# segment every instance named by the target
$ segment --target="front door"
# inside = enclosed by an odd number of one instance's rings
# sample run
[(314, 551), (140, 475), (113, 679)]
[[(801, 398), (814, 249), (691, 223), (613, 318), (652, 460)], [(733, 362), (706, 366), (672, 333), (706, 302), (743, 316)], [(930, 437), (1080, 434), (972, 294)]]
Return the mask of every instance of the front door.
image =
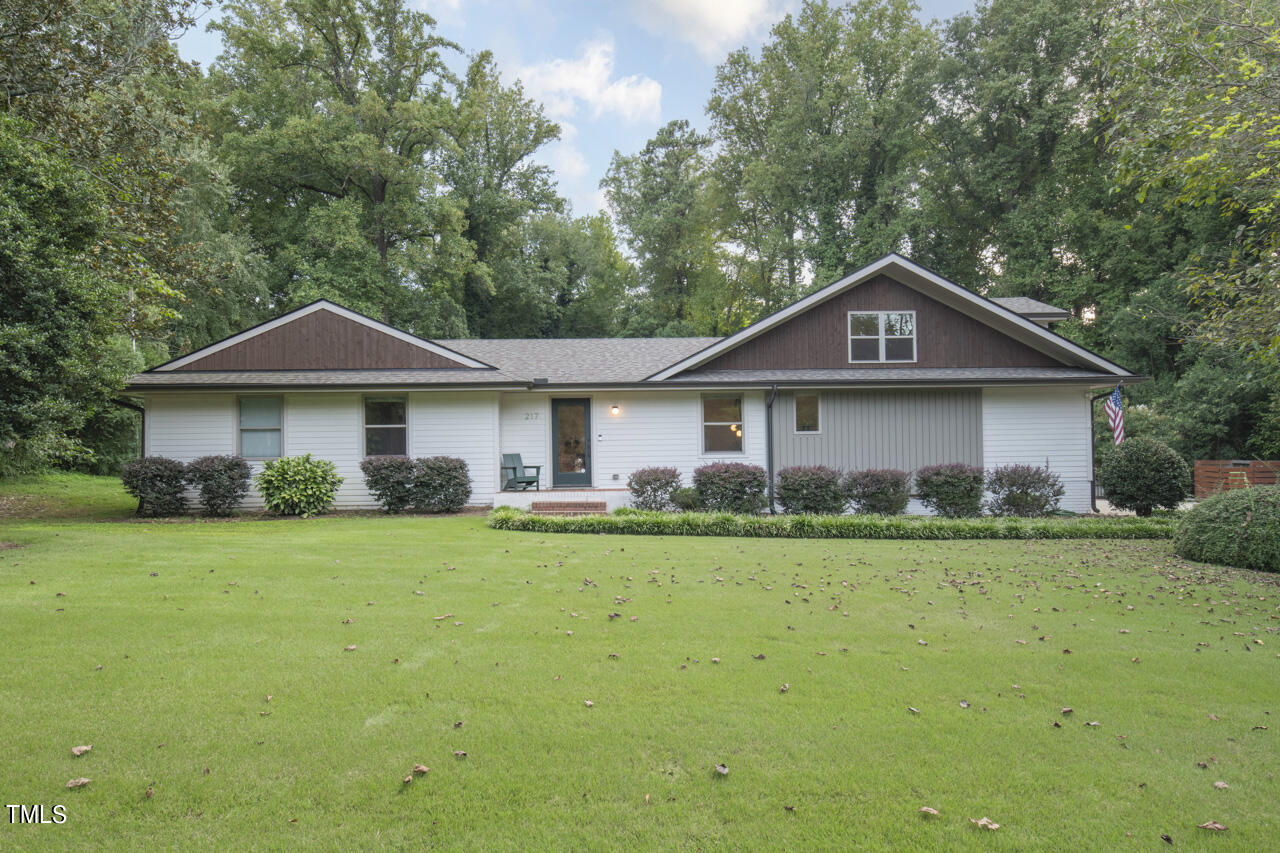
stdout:
[(552, 409), (552, 424), (553, 458), (552, 487), (574, 486), (587, 487), (591, 486), (590, 435), (590, 401), (586, 399), (553, 399), (551, 403)]

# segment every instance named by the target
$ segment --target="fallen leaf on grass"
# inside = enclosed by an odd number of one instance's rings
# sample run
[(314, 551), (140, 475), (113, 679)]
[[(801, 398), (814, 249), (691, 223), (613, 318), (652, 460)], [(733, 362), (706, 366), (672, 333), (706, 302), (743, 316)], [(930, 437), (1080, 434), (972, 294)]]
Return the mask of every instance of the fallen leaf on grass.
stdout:
[(729, 772), (727, 765), (723, 764), (718, 764), (714, 766), (715, 772), (719, 775), (723, 776), (727, 776)]
[(784, 810), (791, 812), (796, 812), (796, 806), (792, 805), (784, 805)]
[(429, 772), (429, 768), (419, 763), (414, 765), (413, 770), (414, 773), (420, 775), (424, 775)]
[(349, 651), (347, 652), (353, 651), (357, 649), (357, 646), (353, 644), (354, 645), (349, 645), (344, 648), (344, 651)]
[(1167, 844), (1172, 845), (1173, 841), (1170, 835), (1166, 834), (1161, 834), (1160, 838)]
[(92, 745), (83, 745), (74, 747), (72, 749), (73, 756), (78, 757), (88, 752), (92, 749)]
[(66, 783), (66, 788), (78, 788), (90, 784), (91, 780), (88, 778), (81, 777), (79, 778), (73, 778)]
[(453, 753), (456, 759), (463, 759), (467, 757), (467, 752), (459, 750)]
[(979, 819), (970, 819), (972, 823), (979, 827), (994, 831), (999, 829), (1000, 825), (992, 821), (985, 816)]
[(959, 704), (962, 708), (966, 709), (970, 707), (970, 703), (966, 700), (961, 700)]
[(1228, 829), (1226, 826), (1215, 821), (1208, 821), (1205, 823), (1198, 825), (1198, 828), (1214, 831), (1224, 831)]
[(789, 683), (784, 683), (780, 686), (779, 691), (781, 693), (787, 693), (789, 690)]
[(721, 662), (719, 657), (714, 657), (710, 660), (713, 664), (717, 664)]
[(753, 659), (758, 660), (763, 660), (767, 657), (764, 653), (760, 653), (753, 656)]
[(585, 707), (590, 708), (594, 706), (594, 705), (593, 701), (589, 700), (584, 700), (584, 703)]
[(1073, 709), (1070, 707), (1065, 707), (1061, 709), (1061, 715), (1069, 715), (1073, 713)]
[(409, 784), (413, 782), (413, 778), (412, 774), (406, 776), (402, 779), (403, 784)]
[(919, 808), (919, 812), (925, 815), (932, 816), (936, 816), (939, 814), (938, 810), (927, 806), (923, 806)]
[(646, 805), (649, 805), (650, 801), (650, 795), (646, 793), (644, 799)]
[(1219, 717), (1215, 714), (1211, 713), (1209, 715), (1208, 713), (1208, 718), (1213, 721), (1219, 721)]
[(1224, 790), (1229, 788), (1229, 784), (1224, 781), (1216, 781), (1212, 784), (1215, 789)]
[(1261, 730), (1263, 731), (1268, 730), (1268, 727), (1264, 725), (1253, 726), (1252, 730), (1257, 731)]
[(351, 618), (347, 618), (342, 621), (342, 624), (352, 624), (355, 620)]
[(1084, 725), (1091, 727), (1095, 727), (1100, 726), (1100, 721), (1087, 721)]
[(921, 714), (920, 710), (914, 707), (909, 706), (908, 709), (911, 713), (916, 714)]
[(154, 787), (149, 785), (145, 792), (145, 796), (148, 800), (154, 796)]

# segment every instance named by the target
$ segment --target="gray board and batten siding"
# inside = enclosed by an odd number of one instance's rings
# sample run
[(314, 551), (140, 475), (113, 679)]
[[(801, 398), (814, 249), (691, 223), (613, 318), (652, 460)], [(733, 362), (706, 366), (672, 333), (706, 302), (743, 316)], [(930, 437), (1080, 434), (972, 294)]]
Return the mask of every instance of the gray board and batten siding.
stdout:
[(910, 472), (926, 465), (955, 462), (983, 466), (982, 397), (981, 389), (942, 389), (896, 390), (820, 390), (819, 433), (796, 433), (795, 428), (795, 391), (780, 391), (773, 407), (773, 434), (777, 453), (775, 461), (776, 469), (799, 465), (823, 465), (844, 470), (862, 470), (870, 468), (895, 468)]

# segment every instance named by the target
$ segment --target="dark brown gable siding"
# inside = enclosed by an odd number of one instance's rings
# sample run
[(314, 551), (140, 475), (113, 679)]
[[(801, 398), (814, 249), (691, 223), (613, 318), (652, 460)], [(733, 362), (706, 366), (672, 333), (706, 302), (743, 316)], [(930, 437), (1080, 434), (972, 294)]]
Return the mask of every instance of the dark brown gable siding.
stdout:
[(185, 365), (176, 370), (314, 370), (428, 368), (457, 368), (466, 366), (457, 362), (326, 310), (321, 309)]
[(917, 360), (913, 365), (858, 363), (857, 368), (916, 366), (934, 368), (957, 367), (1058, 367), (1064, 363), (1037, 351), (917, 291), (881, 275), (847, 291), (795, 317), (701, 366), (706, 369), (765, 369), (848, 368), (848, 311), (915, 310), (917, 327)]

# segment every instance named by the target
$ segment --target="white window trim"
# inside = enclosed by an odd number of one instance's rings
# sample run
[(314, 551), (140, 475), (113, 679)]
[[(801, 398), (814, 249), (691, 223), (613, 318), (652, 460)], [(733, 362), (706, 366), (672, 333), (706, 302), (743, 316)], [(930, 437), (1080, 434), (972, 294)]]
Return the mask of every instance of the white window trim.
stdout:
[[(849, 364), (871, 364), (916, 363), (918, 359), (918, 328), (915, 310), (855, 311), (847, 311), (846, 328), (848, 340), (848, 347)], [(885, 358), (885, 326), (886, 316), (891, 313), (911, 315), (913, 332), (910, 338), (913, 345), (913, 358), (889, 360)], [(872, 360), (855, 360), (852, 356), (852, 344), (855, 339), (864, 340), (870, 340), (872, 336), (855, 336), (848, 332), (853, 315), (878, 315), (878, 324), (879, 358)], [(905, 336), (890, 336), (896, 339), (905, 339)]]
[[(736, 393), (712, 393), (699, 395), (698, 426), (700, 434), (701, 455), (713, 457), (726, 456), (746, 456), (746, 437), (747, 433), (746, 424), (746, 396), (743, 392)], [(738, 398), (741, 419), (737, 422), (742, 429), (741, 446), (740, 450), (707, 450), (705, 426), (731, 425), (734, 421), (716, 422), (706, 422), (705, 417), (705, 400), (710, 399)]]
[[(250, 462), (264, 462), (287, 457), (285, 440), (286, 436), (285, 422), (286, 418), (285, 398), (283, 394), (242, 394), (235, 397), (236, 455)], [(240, 409), (240, 401), (245, 398), (275, 398), (280, 400), (280, 422), (279, 427), (245, 428), (240, 425), (241, 416)], [(249, 457), (243, 455), (242, 435), (246, 429), (252, 431), (264, 431), (275, 429), (280, 433), (280, 455), (276, 457)]]
[[(797, 392), (792, 395), (792, 420), (793, 434), (799, 436), (817, 436), (822, 434), (822, 425), (824, 421), (824, 408), (823, 395), (819, 392)], [(818, 404), (818, 430), (798, 430), (798, 400), (799, 396), (813, 396), (817, 398)]]
[[(411, 442), (412, 435), (411, 428), (412, 417), (408, 394), (390, 394), (359, 394), (360, 427), (358, 437), (358, 453), (360, 459), (375, 458), (367, 453), (367, 428), (396, 428), (403, 427), (405, 431), (405, 457), (413, 458)], [(368, 424), (365, 419), (365, 406), (367, 399), (403, 399), (405, 406), (405, 424)], [(384, 455), (397, 455), (395, 454), (380, 454)]]

